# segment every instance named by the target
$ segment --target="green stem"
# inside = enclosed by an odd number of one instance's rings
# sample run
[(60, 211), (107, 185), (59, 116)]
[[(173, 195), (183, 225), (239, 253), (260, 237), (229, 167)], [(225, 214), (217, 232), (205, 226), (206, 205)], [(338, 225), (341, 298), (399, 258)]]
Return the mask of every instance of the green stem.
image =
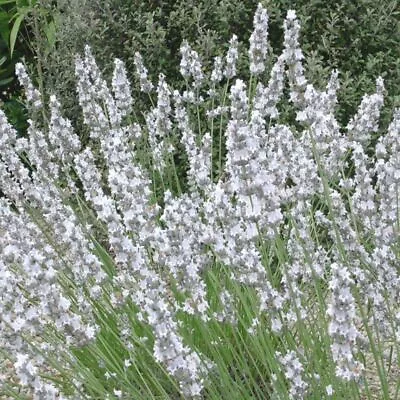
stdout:
[[(219, 179), (221, 178), (222, 174), (222, 131), (223, 119), (223, 115), (221, 114), (220, 120), (219, 139), (219, 160), (218, 169)], [(230, 81), (229, 79), (228, 79), (225, 86), (223, 99), (222, 104), (222, 108), (225, 106), (228, 89)]]

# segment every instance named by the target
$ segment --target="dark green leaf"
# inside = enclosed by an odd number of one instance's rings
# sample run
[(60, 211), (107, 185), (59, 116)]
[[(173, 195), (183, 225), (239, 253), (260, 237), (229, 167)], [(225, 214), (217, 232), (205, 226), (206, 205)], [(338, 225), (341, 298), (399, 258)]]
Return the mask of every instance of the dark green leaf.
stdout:
[(0, 82), (0, 86), (4, 86), (9, 84), (11, 81), (12, 83), (13, 77), (8, 77), (10, 78), (1, 79)]
[(12, 57), (13, 53), (17, 37), (20, 27), (21, 24), (25, 16), (25, 14), (20, 14), (16, 19), (12, 28), (10, 35), (10, 53)]
[(1, 13), (0, 11), (0, 35), (4, 42), (5, 44), (6, 42), (8, 47), (9, 36), (10, 34), (9, 24), (10, 18), (10, 14), (2, 11)]

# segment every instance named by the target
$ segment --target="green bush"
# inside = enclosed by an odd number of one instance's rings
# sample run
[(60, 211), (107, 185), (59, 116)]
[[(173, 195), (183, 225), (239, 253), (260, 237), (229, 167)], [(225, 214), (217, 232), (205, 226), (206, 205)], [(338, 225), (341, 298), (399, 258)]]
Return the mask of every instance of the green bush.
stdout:
[(1, 107), (20, 134), (25, 134), (27, 127), (25, 106), (20, 98), (21, 92), (14, 73), (16, 63), (22, 60), (30, 64), (39, 78), (40, 89), (44, 92), (42, 71), (43, 51), (47, 53), (53, 49), (55, 38), (55, 25), (51, 15), (46, 8), (42, 7), (41, 2), (37, 0), (0, 0), (0, 103)]
[[(140, 51), (154, 82), (159, 74), (162, 70), (171, 86), (179, 87), (183, 82), (178, 70), (179, 47), (183, 39), (187, 39), (202, 58), (205, 65), (209, 65), (216, 54), (226, 49), (226, 45), (233, 33), (238, 36), (244, 50), (252, 28), (252, 19), (258, 2), (254, 0), (180, 0), (175, 2), (159, 0), (144, 0), (137, 2), (122, 0), (40, 0), (41, 7), (49, 9), (56, 23), (56, 44), (54, 51), (40, 50), (44, 70), (46, 91), (59, 93), (71, 119), (79, 114), (74, 101), (74, 54), (82, 52), (84, 45), (88, 43), (107, 77), (112, 73), (107, 63), (110, 58), (117, 57), (125, 61), (132, 82), (134, 69), (134, 53)], [(343, 124), (353, 114), (362, 95), (374, 89), (376, 76), (381, 75), (385, 80), (385, 86), (388, 92), (387, 102), (383, 115), (385, 128), (391, 110), (399, 101), (400, 75), (400, 13), (397, 0), (385, 0), (378, 2), (371, 0), (352, 2), (345, 0), (330, 2), (319, 0), (264, 0), (263, 4), (268, 10), (270, 18), (270, 39), (274, 55), (280, 51), (283, 33), (282, 24), (286, 10), (295, 8), (302, 24), (302, 46), (306, 56), (309, 78), (318, 84), (325, 85), (330, 69), (337, 68), (341, 72), (340, 120)], [(137, 110), (142, 110), (139, 90), (136, 90)], [(46, 41), (38, 35), (35, 47), (40, 48)], [(247, 75), (246, 65), (242, 65), (241, 73)], [(47, 32), (42, 32), (45, 40)], [(242, 64), (247, 63), (243, 57)]]
[(331, 69), (336, 68), (340, 71), (341, 91), (339, 98), (341, 104), (339, 118), (343, 124), (355, 111), (360, 99), (364, 93), (372, 91), (375, 86), (375, 79), (379, 75), (384, 78), (388, 96), (386, 106), (383, 112), (384, 123), (385, 127), (390, 120), (390, 112), (395, 106), (400, 104), (398, 95), (400, 86), (400, 48), (398, 44), (400, 40), (400, 8), (397, 0), (385, 0), (381, 1), (365, 0), (350, 2), (345, 0), (330, 2), (319, 0), (305, 1), (267, 0), (265, 4), (270, 13), (271, 39), (273, 47), (278, 48), (282, 34), (280, 26), (287, 9), (291, 8), (295, 9), (301, 21), (302, 47), (306, 57), (309, 76), (314, 82), (325, 83)]
[(0, 101), (0, 106), (6, 113), (9, 119), (20, 132), (26, 129), (26, 118), (24, 105), (19, 101), (20, 91), (15, 76), (14, 71), (16, 62), (23, 57), (31, 58), (32, 54), (26, 41), (22, 40), (21, 35), (21, 31), (25, 31), (24, 16), (20, 11), (24, 9), (21, 1), (0, 0)]

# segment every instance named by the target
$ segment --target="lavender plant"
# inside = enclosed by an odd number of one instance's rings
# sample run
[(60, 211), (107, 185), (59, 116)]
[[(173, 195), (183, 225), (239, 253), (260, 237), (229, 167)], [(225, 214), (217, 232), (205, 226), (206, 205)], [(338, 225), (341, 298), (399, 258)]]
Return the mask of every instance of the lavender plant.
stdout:
[[(76, 60), (77, 93), (90, 139), (83, 147), (55, 96), (50, 97), (49, 112), (21, 63), (16, 69), (31, 113), (28, 136), (19, 138), (0, 110), (0, 235), (0, 367), (0, 395), (9, 398), (60, 399), (179, 399), (256, 399), (399, 398), (400, 379), (390, 372), (399, 367), (400, 322), (399, 291), (398, 139), (400, 124), (400, 109), (395, 112), (387, 133), (371, 151), (373, 134), (377, 131), (384, 92), (383, 79), (377, 78), (376, 93), (364, 96), (356, 114), (342, 130), (335, 117), (339, 73), (334, 70), (324, 90), (317, 89), (305, 78), (296, 12), (288, 11), (284, 26), (284, 50), (267, 72), (268, 12), (258, 5), (248, 51), (251, 76), (248, 82), (236, 77), (236, 63), (239, 57), (237, 37), (233, 37), (225, 58), (218, 56), (211, 72), (203, 68), (200, 55), (186, 42), (182, 43), (180, 68), (187, 88), (180, 91), (169, 86), (161, 73), (157, 84), (150, 81), (142, 57), (136, 54), (137, 80), (152, 105), (141, 124), (133, 115), (134, 100), (123, 61), (116, 59), (111, 86), (104, 80), (88, 46)], [(296, 124), (284, 125), (280, 119), (280, 106), (286, 100), (293, 109)], [(174, 159), (183, 153), (186, 160), (185, 180), (176, 172)]]

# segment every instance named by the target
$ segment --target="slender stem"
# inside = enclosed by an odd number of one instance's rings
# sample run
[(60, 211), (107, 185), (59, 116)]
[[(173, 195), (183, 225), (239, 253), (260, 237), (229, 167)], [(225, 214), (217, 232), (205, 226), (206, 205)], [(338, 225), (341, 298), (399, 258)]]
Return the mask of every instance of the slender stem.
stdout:
[[(42, 66), (42, 56), (39, 44), (35, 49), (37, 61), (36, 65), (37, 65), (38, 80), (39, 90), (41, 94), (42, 99), (42, 103), (44, 103), (45, 96), (43, 71)], [(36, 39), (34, 43), (41, 43), (40, 36), (40, 31), (38, 21), (38, 17), (37, 10), (33, 7), (33, 25), (34, 35)], [(48, 125), (48, 119), (46, 115), (45, 108), (43, 105), (41, 108), (41, 110), (44, 124)]]
[(199, 89), (197, 89), (196, 98), (197, 115), (198, 127), (198, 138), (201, 138), (201, 122), (200, 115), (199, 98), (200, 98), (199, 93)]
[(176, 181), (177, 189), (179, 194), (182, 194), (182, 190), (179, 179), (176, 166), (174, 159), (173, 154), (171, 154), (171, 159), (173, 167), (174, 175)]
[[(219, 160), (218, 169), (219, 179), (221, 178), (222, 172), (222, 131), (223, 115), (221, 114), (220, 122), (219, 137)], [(225, 106), (227, 94), (228, 89), (230, 81), (228, 77), (224, 91), (224, 94), (222, 104), (222, 108)]]
[[(210, 178), (212, 182), (213, 180), (213, 158), (214, 138), (214, 118), (212, 114), (211, 115), (211, 125), (210, 129), (211, 137), (211, 152), (210, 157), (211, 155)], [(215, 103), (215, 99), (213, 95), (212, 100), (211, 110), (213, 111), (214, 109)], [(212, 91), (215, 92), (215, 82), (213, 85)]]

